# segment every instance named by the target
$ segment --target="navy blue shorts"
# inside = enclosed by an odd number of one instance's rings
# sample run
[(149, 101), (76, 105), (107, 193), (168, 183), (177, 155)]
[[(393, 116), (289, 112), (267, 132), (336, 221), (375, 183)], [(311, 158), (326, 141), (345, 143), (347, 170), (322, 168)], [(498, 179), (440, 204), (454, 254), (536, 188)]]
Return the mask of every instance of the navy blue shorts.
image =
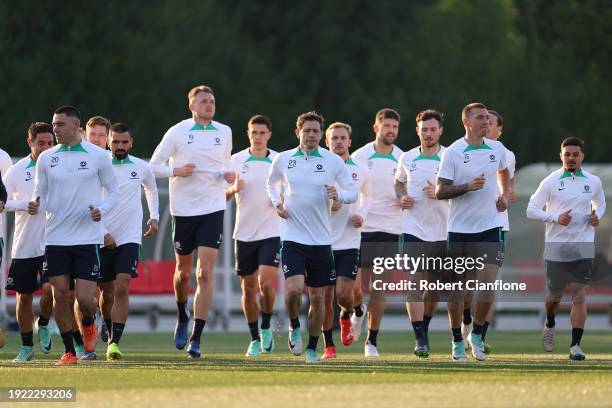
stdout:
[(447, 241), (425, 241), (411, 234), (403, 234), (403, 253), (413, 258), (423, 258), (422, 264), (424, 267), (414, 272), (424, 272), (441, 273), (443, 269), (444, 261), (447, 254)]
[[(354, 249), (336, 250), (333, 251), (333, 256), (335, 264), (336, 276), (341, 276), (353, 280), (357, 279), (356, 278), (359, 265), (359, 250), (355, 248)], [(334, 284), (335, 282), (330, 283)]]
[(100, 276), (100, 270), (99, 245), (95, 244), (89, 244), (85, 245), (61, 246), (50, 245), (45, 247), (45, 260), (43, 264), (43, 271), (49, 278), (68, 274), (71, 279), (80, 279), (93, 281), (97, 281)]
[(283, 273), (286, 279), (292, 276), (303, 275), (307, 286), (312, 287), (321, 287), (335, 284), (336, 274), (334, 263), (333, 253), (330, 245), (306, 245), (290, 241), (282, 241), (281, 246), (281, 260)]
[(372, 267), (374, 258), (381, 258), (394, 257), (402, 251), (400, 240), (400, 235), (383, 232), (362, 232), (361, 235), (360, 260), (360, 266), (365, 268)]
[(174, 249), (180, 255), (189, 255), (199, 247), (206, 247), (218, 249), (222, 242), (224, 209), (213, 213), (195, 216), (175, 216), (172, 219)]
[(482, 258), (484, 264), (502, 266), (505, 254), (505, 236), (501, 226), (480, 232), (476, 233), (462, 233), (448, 232), (448, 255), (453, 258)]
[(253, 241), (235, 241), (236, 272), (238, 276), (245, 276), (253, 274), (262, 265), (267, 266), (278, 267), (280, 260), (280, 237), (272, 237), (270, 238)]
[(112, 249), (104, 248), (100, 248), (101, 270), (100, 282), (107, 282), (114, 281), (118, 273), (127, 273), (133, 278), (138, 277), (137, 268), (140, 256), (140, 245), (136, 243), (127, 243)]
[(594, 269), (594, 259), (582, 259), (568, 262), (546, 261), (546, 268), (547, 286), (552, 293), (561, 293), (569, 283), (576, 283), (586, 285), (590, 284)]
[(15, 291), (19, 293), (30, 294), (35, 292), (41, 286), (42, 282), (39, 285), (39, 276), (42, 281), (42, 272), (44, 260), (44, 256), (39, 256), (39, 257), (19, 259), (12, 259), (7, 278), (6, 289)]

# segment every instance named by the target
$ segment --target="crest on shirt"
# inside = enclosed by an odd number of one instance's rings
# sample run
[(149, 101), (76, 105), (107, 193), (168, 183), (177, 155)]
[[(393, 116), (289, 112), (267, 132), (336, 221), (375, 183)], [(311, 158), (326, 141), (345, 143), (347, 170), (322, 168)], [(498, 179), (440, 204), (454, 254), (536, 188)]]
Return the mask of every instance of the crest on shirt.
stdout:
[(288, 169), (294, 168), (296, 166), (297, 162), (296, 160), (289, 160), (288, 165)]
[(87, 162), (85, 161), (81, 161), (80, 164), (79, 170), (83, 170), (88, 169), (87, 164)]
[(136, 171), (132, 171), (130, 174), (131, 178), (130, 176), (130, 179), (138, 179), (138, 173)]
[(215, 145), (221, 145), (221, 139), (218, 137), (216, 137), (215, 140)]
[(494, 154), (490, 154), (489, 158), (490, 160), (490, 162), (492, 162), (496, 161), (496, 156)]
[(584, 191), (582, 192), (587, 193), (591, 192), (590, 191), (590, 186), (588, 185), (584, 185)]
[(325, 172), (325, 171), (322, 164), (318, 164), (317, 163), (315, 172)]
[(354, 172), (352, 174), (352, 179), (354, 180), (358, 180), (358, 174)]

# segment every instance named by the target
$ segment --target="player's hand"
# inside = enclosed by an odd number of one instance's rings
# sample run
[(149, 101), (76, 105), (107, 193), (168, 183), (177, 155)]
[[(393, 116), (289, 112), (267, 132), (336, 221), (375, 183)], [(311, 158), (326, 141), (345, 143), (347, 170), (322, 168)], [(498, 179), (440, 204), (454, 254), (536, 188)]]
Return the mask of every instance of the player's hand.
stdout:
[(246, 184), (245, 180), (240, 178), (238, 174), (235, 174), (235, 179), (233, 183), (233, 187), (234, 193), (238, 193), (239, 192), (245, 188)]
[(329, 199), (335, 200), (338, 198), (338, 194), (336, 188), (333, 186), (325, 185), (325, 188)]
[(237, 174), (235, 172), (231, 171), (230, 172), (226, 172), (224, 173), (224, 177), (225, 181), (229, 184), (234, 184), (237, 178)]
[(147, 223), (148, 227), (148, 229), (144, 234), (145, 237), (149, 237), (153, 236), (157, 234), (159, 228), (158, 225), (158, 220), (154, 219), (149, 219)]
[(427, 184), (423, 189), (423, 190), (430, 199), (436, 199), (435, 188), (435, 186), (428, 180), (427, 179)]
[(559, 225), (566, 226), (571, 222), (572, 218), (570, 214), (572, 210), (570, 209), (565, 212), (561, 213), (558, 218), (557, 222)]
[(342, 208), (342, 203), (339, 202), (335, 200), (332, 200), (332, 204), (331, 209), (333, 211), (337, 211)]
[(100, 210), (93, 205), (89, 205), (90, 215), (92, 219), (94, 222), (98, 222), (101, 220), (102, 216)]
[(481, 174), (481, 175), (475, 178), (467, 184), (470, 191), (475, 191), (483, 188), (486, 180), (484, 174)]
[(38, 212), (40, 204), (40, 197), (37, 197), (35, 201), (30, 201), (28, 204), (28, 208), (27, 210), (28, 214), (32, 215), (36, 215)]
[(277, 205), (276, 209), (277, 213), (281, 218), (286, 219), (288, 218), (288, 211), (285, 207), (283, 203), (281, 203)]
[(599, 219), (595, 212), (595, 210), (592, 210), (592, 212), (589, 217), (589, 224), (594, 227), (598, 227), (599, 225)]
[(509, 189), (508, 194), (508, 202), (511, 203), (515, 203), (517, 198), (516, 193), (516, 192), (513, 187), (512, 189)]
[(112, 236), (108, 233), (107, 232), (104, 236), (104, 247), (110, 249), (115, 249), (116, 247), (116, 243)]
[(363, 219), (361, 216), (357, 215), (353, 215), (351, 218), (351, 222), (354, 227), (357, 228), (361, 228), (363, 224)]
[(5, 203), (1, 201), (0, 202), (0, 214), (4, 211), (5, 205)]
[(188, 163), (183, 166), (174, 168), (173, 173), (174, 176), (179, 177), (187, 177), (192, 176), (195, 168), (195, 164), (193, 163)]
[(497, 198), (496, 203), (497, 210), (500, 212), (502, 212), (506, 210), (508, 205), (508, 199), (502, 195)]
[(400, 206), (402, 210), (409, 209), (413, 207), (415, 201), (414, 198), (407, 195), (405, 195), (401, 197), (400, 202)]

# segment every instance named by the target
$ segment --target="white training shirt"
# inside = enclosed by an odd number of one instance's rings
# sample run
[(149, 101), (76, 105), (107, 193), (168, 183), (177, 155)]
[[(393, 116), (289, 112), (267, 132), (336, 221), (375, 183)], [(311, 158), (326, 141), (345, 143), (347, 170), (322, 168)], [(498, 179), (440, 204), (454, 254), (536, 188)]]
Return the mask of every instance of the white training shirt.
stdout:
[(447, 235), (448, 201), (429, 198), (423, 189), (427, 186), (427, 181), (435, 188), (437, 176), (441, 162), (441, 157), (446, 149), (442, 145), (436, 155), (428, 156), (421, 153), (421, 147), (419, 146), (401, 154), (395, 180), (407, 184), (407, 194), (414, 199), (413, 207), (402, 211), (402, 233), (412, 235), (424, 241), (446, 241)]
[(14, 259), (24, 259), (38, 257), (44, 255), (45, 247), (44, 237), (46, 220), (43, 211), (33, 216), (27, 213), (28, 204), (34, 191), (35, 178), (36, 172), (36, 163), (29, 156), (15, 163), (3, 176), (3, 181), (7, 189), (8, 197), (6, 204), (6, 211), (15, 211), (15, 225), (13, 237), (11, 256)]
[[(516, 166), (516, 159), (514, 153), (508, 149), (504, 145), (506, 156), (506, 161), (510, 179), (514, 178)], [(501, 213), (502, 217), (502, 227), (503, 231), (509, 232), (510, 231), (508, 210), (507, 209)], [(501, 196), (501, 191), (500, 194)]]
[[(106, 151), (82, 139), (79, 144), (71, 147), (58, 145), (43, 152), (38, 159), (36, 170), (35, 190), (32, 196), (32, 200), (40, 197), (40, 211), (46, 210), (47, 217), (45, 245), (65, 246), (95, 244), (103, 244), (104, 228), (102, 222), (95, 222), (91, 219), (89, 206), (94, 205), (101, 211), (102, 221), (119, 200), (118, 185), (111, 162)], [(104, 187), (107, 194), (102, 201)]]
[[(545, 235), (546, 246), (543, 259), (557, 261), (570, 261), (585, 258), (594, 258), (594, 245), (578, 245), (572, 246), (571, 243), (593, 243), (595, 238), (595, 228), (589, 224), (590, 213), (594, 210), (597, 216), (602, 220), (606, 207), (605, 196), (600, 178), (584, 170), (578, 171), (574, 174), (562, 168), (553, 172), (542, 181), (535, 193), (531, 196), (526, 213), (528, 218), (546, 222)], [(556, 223), (560, 214), (571, 209), (571, 221), (566, 227)], [(570, 245), (548, 245), (548, 243), (567, 243)]]
[[(156, 177), (162, 178), (169, 177), (169, 189), (170, 211), (173, 216), (197, 216), (217, 212), (226, 208), (224, 173), (230, 160), (232, 147), (232, 133), (229, 127), (218, 122), (214, 121), (205, 126), (197, 123), (191, 118), (180, 122), (168, 130), (154, 152), (150, 162), (151, 167)], [(173, 177), (173, 168), (181, 167), (192, 162), (195, 166), (194, 173), (189, 177)]]
[[(8, 153), (1, 149), (0, 150), (0, 173), (3, 178), (9, 169), (13, 164), (12, 160), (8, 154)], [(5, 219), (5, 214), (0, 214), (0, 239), (4, 238), (4, 234), (3, 219)]]
[(117, 246), (129, 243), (142, 244), (142, 231), (143, 213), (141, 195), (141, 185), (144, 189), (150, 219), (159, 220), (159, 200), (155, 177), (148, 163), (136, 157), (129, 155), (125, 159), (121, 160), (110, 157), (119, 188), (119, 203), (104, 217), (103, 222), (106, 232), (112, 236)]
[(298, 148), (291, 149), (280, 153), (274, 158), (266, 186), (269, 197), (275, 208), (281, 201), (278, 184), (282, 182), (284, 196), (284, 205), (289, 215), (287, 219), (281, 219), (280, 238), (284, 241), (291, 241), (306, 245), (332, 245), (331, 220), (331, 201), (328, 197), (325, 186), (334, 186), (336, 182), (342, 188), (338, 192), (338, 201), (344, 204), (354, 203), (357, 199), (357, 192), (346, 165), (339, 156), (319, 146), (317, 150), (306, 155)]
[[(352, 216), (357, 215), (361, 216), (365, 221), (369, 206), (370, 194), (370, 181), (369, 172), (366, 165), (360, 163), (355, 161), (350, 157), (346, 162), (346, 166), (351, 176), (351, 178), (359, 194), (359, 201), (352, 204), (346, 205), (342, 205), (339, 210), (331, 212), (332, 218), (332, 250), (359, 249), (361, 241), (361, 228), (355, 228), (351, 220)], [(337, 189), (340, 187), (336, 184)]]
[(499, 193), (497, 181), (497, 172), (506, 168), (505, 148), (501, 142), (488, 139), (484, 139), (482, 144), (478, 146), (470, 146), (464, 137), (459, 139), (446, 149), (442, 157), (438, 177), (454, 181), (452, 185), (461, 185), (469, 182), (483, 173), (486, 181), (482, 189), (475, 191), (471, 191), (449, 200), (448, 232), (460, 233), (478, 233), (504, 225), (501, 214), (497, 209), (496, 204)]
[(245, 181), (245, 187), (235, 195), (236, 203), (236, 218), (233, 239), (247, 242), (260, 240), (280, 236), (280, 219), (271, 203), (266, 190), (266, 183), (273, 160), (278, 153), (269, 149), (266, 157), (260, 158), (252, 156), (248, 148), (231, 156), (231, 168), (239, 178)]
[(362, 163), (366, 163), (370, 173), (371, 184), (370, 197), (371, 197), (369, 210), (363, 227), (361, 232), (384, 232), (397, 235), (401, 233), (401, 226), (402, 218), (401, 211), (395, 191), (394, 185), (395, 175), (402, 150), (394, 146), (391, 154), (385, 155), (377, 153), (374, 148), (374, 142), (370, 142), (353, 153), (352, 157), (356, 160)]

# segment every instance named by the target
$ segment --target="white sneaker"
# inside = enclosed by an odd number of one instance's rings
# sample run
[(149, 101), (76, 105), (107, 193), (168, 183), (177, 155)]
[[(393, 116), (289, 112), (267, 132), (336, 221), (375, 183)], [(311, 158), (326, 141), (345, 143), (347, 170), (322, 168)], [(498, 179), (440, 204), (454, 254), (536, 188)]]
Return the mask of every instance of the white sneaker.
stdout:
[(484, 352), (484, 344), (482, 340), (481, 335), (470, 333), (467, 338), (471, 348), (472, 354), (476, 360), (481, 361), (486, 360), (487, 356)]
[(352, 314), (351, 318), (351, 331), (353, 338), (354, 342), (358, 341), (362, 330), (364, 320), (367, 315), (367, 304), (362, 304), (361, 308), (363, 312), (362, 316), (358, 317), (355, 313)]
[(377, 350), (377, 347), (369, 343), (366, 343), (364, 353), (366, 358), (376, 358), (380, 357), (380, 356)]
[(542, 334), (542, 342), (543, 348), (545, 352), (552, 352), (554, 348), (555, 343), (554, 338), (554, 327), (550, 328), (546, 326), (545, 325)]
[(471, 323), (466, 325), (462, 322), (461, 329), (462, 335), (466, 349), (467, 350), (469, 350), (471, 346), (469, 341), (468, 341), (470, 333), (471, 333), (473, 325), (473, 320)]
[(571, 347), (569, 353), (569, 358), (570, 360), (581, 361), (585, 360), (586, 357), (580, 346), (578, 344)]

